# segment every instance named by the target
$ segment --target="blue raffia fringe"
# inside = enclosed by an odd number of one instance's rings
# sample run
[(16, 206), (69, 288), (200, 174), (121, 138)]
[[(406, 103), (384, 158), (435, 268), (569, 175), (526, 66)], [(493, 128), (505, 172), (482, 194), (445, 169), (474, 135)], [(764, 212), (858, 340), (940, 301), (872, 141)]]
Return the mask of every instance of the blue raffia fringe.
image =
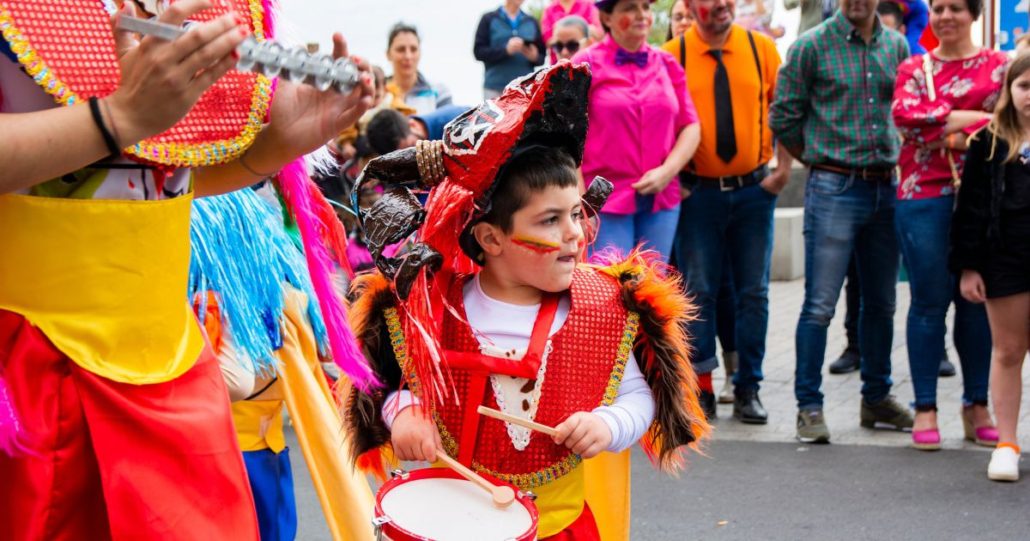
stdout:
[[(254, 363), (253, 370), (260, 371), (272, 367), (274, 351), (282, 347), (283, 339), (280, 327), (284, 308), (284, 282), (302, 291), (311, 299), (315, 298), (304, 256), (286, 232), (281, 210), (274, 208), (252, 190), (246, 189), (227, 194), (194, 200), (191, 221), (191, 259), (188, 298), (193, 300), (199, 292), (202, 305), (198, 311), (202, 319), (206, 312), (207, 292), (216, 292), (223, 325), (231, 336), (239, 352)], [(328, 337), (318, 302), (308, 302), (308, 315), (321, 353), (324, 357), (328, 351)]]

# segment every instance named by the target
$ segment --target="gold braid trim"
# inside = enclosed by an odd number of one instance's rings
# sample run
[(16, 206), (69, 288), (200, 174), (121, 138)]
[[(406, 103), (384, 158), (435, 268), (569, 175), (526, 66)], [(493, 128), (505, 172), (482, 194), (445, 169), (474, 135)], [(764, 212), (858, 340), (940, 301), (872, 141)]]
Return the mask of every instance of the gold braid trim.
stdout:
[(625, 372), (625, 367), (631, 353), (637, 334), (639, 326), (639, 315), (635, 312), (628, 312), (626, 324), (617, 352), (617, 356), (615, 362), (601, 405), (606, 406), (613, 404), (616, 397)]
[[(251, 146), (262, 127), (270, 105), (272, 90), (270, 79), (258, 74), (252, 95), (251, 109), (245, 126), (240, 134), (232, 139), (196, 144), (168, 142), (162, 143), (145, 140), (124, 149), (124, 152), (150, 162), (178, 167), (198, 167), (224, 163), (237, 159)], [(52, 69), (43, 61), (26, 36), (15, 26), (13, 16), (0, 5), (0, 33), (7, 42), (28, 75), (59, 104), (71, 106), (83, 100), (58, 77)], [(250, 11), (255, 39), (264, 40), (264, 14), (261, 0), (249, 0)]]
[(397, 309), (393, 306), (384, 310), (384, 316), (394, 353), (403, 374), (409, 385), (409, 390), (417, 394), (419, 390), (419, 384), (418, 379), (413, 370), (408, 355), (403, 328), (401, 324)]
[[(534, 473), (510, 474), (494, 471), (475, 461), (472, 462), (472, 468), (481, 473), (485, 473), (516, 486), (521, 490), (530, 490), (554, 481), (570, 473), (581, 464), (583, 459), (577, 454), (571, 453), (563, 459)], [(614, 364), (601, 405), (608, 406), (614, 402), (636, 337), (639, 325), (639, 315), (634, 312), (629, 312)], [(418, 379), (411, 367), (401, 323), (396, 308), (391, 307), (383, 311), (395, 355), (413, 393), (419, 388)], [(458, 456), (458, 443), (434, 410), (433, 418), (438, 428), (444, 448), (450, 456)]]

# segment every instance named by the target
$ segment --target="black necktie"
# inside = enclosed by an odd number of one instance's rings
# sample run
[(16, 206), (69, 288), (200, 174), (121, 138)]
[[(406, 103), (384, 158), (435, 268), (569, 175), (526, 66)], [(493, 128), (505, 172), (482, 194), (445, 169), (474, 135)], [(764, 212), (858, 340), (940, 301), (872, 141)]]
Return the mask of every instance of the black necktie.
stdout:
[(714, 99), (716, 118), (716, 154), (726, 163), (730, 162), (737, 153), (729, 78), (727, 70), (722, 59), (722, 50), (713, 49), (708, 52), (713, 56), (717, 64), (714, 79)]

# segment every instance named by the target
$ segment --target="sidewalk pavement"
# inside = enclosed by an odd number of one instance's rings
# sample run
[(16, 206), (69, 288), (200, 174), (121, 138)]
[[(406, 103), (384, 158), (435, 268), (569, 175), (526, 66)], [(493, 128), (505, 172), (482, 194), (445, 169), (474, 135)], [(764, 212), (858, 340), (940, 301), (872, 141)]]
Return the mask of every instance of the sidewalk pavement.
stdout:
[[(794, 333), (803, 298), (804, 280), (770, 284), (770, 321), (761, 397), (771, 417), (765, 426), (745, 425), (731, 419), (732, 405), (720, 405), (712, 443), (706, 456), (694, 456), (688, 474), (676, 479), (656, 473), (637, 449), (633, 457), (633, 539), (651, 540), (666, 539), (937, 539), (985, 536), (1000, 539), (1020, 538), (1030, 524), (1025, 514), (1027, 498), (1024, 482), (1011, 485), (992, 483), (984, 476), (989, 450), (964, 441), (960, 416), (961, 375), (939, 379), (939, 420), (945, 449), (975, 452), (920, 453), (909, 448), (910, 434), (862, 429), (858, 422), (861, 380), (858, 374), (829, 375), (826, 367), (843, 349), (843, 297), (830, 327), (824, 372), (825, 411), (833, 446), (798, 445), (794, 440), (796, 407), (793, 395)], [(309, 541), (331, 540), (293, 431), (287, 428), (296, 485), (299, 522), (298, 539)], [(893, 355), (894, 393), (904, 404), (913, 400), (904, 331), (909, 301), (908, 283), (898, 284)], [(1030, 444), (1030, 406), (1025, 403), (1019, 429), (1025, 443)], [(1024, 369), (1024, 396), (1030, 397), (1030, 369)], [(935, 517), (924, 523), (911, 521), (911, 514)], [(948, 336), (948, 351), (954, 364), (959, 364)], [(716, 389), (722, 382), (722, 368), (716, 371)], [(775, 502), (789, 493), (790, 505)], [(806, 487), (803, 495), (797, 492), (801, 482)]]
[[(804, 280), (770, 283), (769, 307), (770, 317), (767, 339), (767, 351), (763, 369), (765, 378), (759, 395), (769, 414), (769, 424), (760, 426), (742, 424), (732, 419), (732, 405), (719, 405), (714, 434), (716, 440), (783, 442), (794, 441), (795, 433), (796, 404), (793, 392), (795, 360), (794, 336), (804, 296)], [(907, 433), (864, 429), (859, 426), (859, 417), (861, 380), (858, 372), (842, 375), (829, 375), (828, 366), (842, 351), (846, 342), (843, 326), (845, 303), (842, 293), (828, 336), (822, 389), (825, 396), (824, 412), (832, 443), (897, 447), (909, 445), (911, 438)], [(987, 449), (964, 441), (960, 415), (962, 388), (961, 366), (951, 340), (950, 327), (953, 314), (949, 312), (948, 320), (949, 332), (946, 341), (948, 353), (959, 372), (955, 377), (940, 378), (938, 386), (938, 416), (943, 446), (947, 449)], [(908, 283), (898, 283), (892, 356), (893, 394), (904, 404), (912, 405), (913, 397), (906, 344), (905, 323), (910, 300)], [(1022, 409), (1019, 430), (1025, 443), (1030, 436), (1030, 410), (1026, 398), (1030, 397), (1030, 363), (1024, 363), (1024, 405)], [(723, 372), (721, 366), (714, 375), (716, 389), (722, 388)]]

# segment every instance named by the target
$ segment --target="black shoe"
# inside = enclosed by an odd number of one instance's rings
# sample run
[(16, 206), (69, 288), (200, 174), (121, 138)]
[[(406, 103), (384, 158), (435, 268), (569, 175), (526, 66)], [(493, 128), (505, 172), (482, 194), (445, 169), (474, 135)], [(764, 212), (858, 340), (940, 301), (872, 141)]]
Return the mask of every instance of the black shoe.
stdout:
[(699, 402), (707, 420), (711, 421), (716, 419), (716, 407), (717, 409), (715, 393), (701, 390), (699, 393)]
[(951, 362), (948, 357), (946, 352), (941, 361), (939, 368), (939, 377), (952, 377), (956, 375), (956, 369), (952, 362)]
[(854, 348), (848, 347), (841, 354), (829, 367), (830, 374), (846, 374), (858, 370), (860, 366), (860, 354), (858, 350)]
[(747, 389), (736, 392), (733, 411), (733, 417), (745, 424), (766, 424), (768, 420), (768, 415), (760, 400), (757, 389)]

